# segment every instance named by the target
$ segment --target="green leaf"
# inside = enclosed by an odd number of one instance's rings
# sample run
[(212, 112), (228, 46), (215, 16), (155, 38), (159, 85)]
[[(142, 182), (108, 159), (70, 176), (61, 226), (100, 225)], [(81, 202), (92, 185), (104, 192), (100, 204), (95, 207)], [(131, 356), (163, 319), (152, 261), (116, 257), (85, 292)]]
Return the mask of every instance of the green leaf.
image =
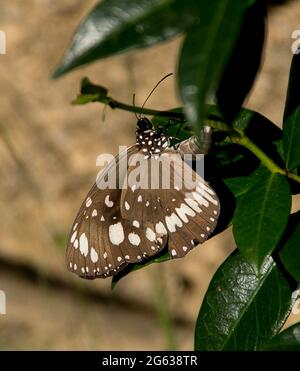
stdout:
[(211, 91), (217, 84), (226, 65), (229, 59), (238, 36), (245, 12), (248, 6), (247, 2), (243, 1), (223, 0), (225, 1), (199, 1), (200, 18), (200, 22), (194, 26), (188, 31), (182, 47), (179, 63), (178, 73), (180, 94), (184, 104), (184, 109), (188, 120), (196, 127), (203, 124), (202, 121), (205, 114), (204, 107), (205, 99)]
[(287, 169), (291, 171), (295, 169), (300, 163), (300, 107), (298, 107), (286, 120), (283, 125), (283, 144), (284, 156), (286, 163)]
[(271, 339), (268, 343), (264, 345), (264, 350), (273, 351), (299, 351), (300, 349), (300, 323), (296, 323), (285, 330), (283, 331), (279, 334)]
[(197, 319), (195, 335), (195, 350), (261, 350), (264, 342), (268, 341), (272, 336), (276, 335), (284, 323), (293, 305), (292, 293), (288, 282), (279, 270), (271, 257), (264, 262), (260, 275), (256, 275), (252, 266), (248, 264), (240, 253), (233, 253), (222, 265), (214, 276), (210, 284)]
[(74, 35), (70, 46), (65, 54), (61, 63), (52, 76), (56, 78), (70, 71), (75, 68), (91, 62), (123, 52), (138, 48), (148, 47), (164, 40), (167, 40), (184, 31), (198, 19), (198, 0), (103, 0), (92, 10), (79, 26)]
[(77, 96), (78, 97), (74, 100), (72, 102), (73, 105), (81, 105), (93, 102), (101, 102), (105, 103), (105, 101), (107, 97), (108, 91), (105, 87), (98, 85), (94, 84), (87, 78), (83, 78), (81, 82), (81, 88), (80, 90), (81, 94)]
[(296, 213), (297, 222), (298, 222), (296, 227), (292, 233), (289, 238), (284, 244), (280, 252), (280, 257), (285, 267), (290, 274), (300, 283), (300, 222), (299, 213)]
[(237, 206), (233, 221), (233, 232), (237, 246), (249, 263), (252, 263), (255, 269), (259, 270), (265, 258), (271, 254), (279, 242), (287, 224), (291, 207), (291, 194), (288, 182), (282, 174), (265, 172), (264, 174), (260, 174), (248, 192), (238, 199)]
[(113, 276), (111, 284), (111, 288), (114, 289), (116, 285), (119, 281), (130, 273), (141, 269), (148, 266), (149, 265), (155, 263), (161, 263), (170, 260), (171, 258), (167, 248), (165, 248), (159, 254), (154, 256), (143, 262), (142, 263), (130, 264), (129, 265), (114, 276)]
[(265, 2), (257, 1), (254, 5), (247, 10), (235, 48), (223, 74), (219, 85), (216, 94), (218, 104), (227, 121), (231, 122), (239, 111), (244, 100), (248, 94), (253, 84), (260, 65), (265, 35), (265, 22), (266, 6)]
[(248, 176), (241, 177), (237, 177), (224, 179), (224, 182), (226, 185), (234, 195), (237, 198), (245, 194), (251, 187), (256, 182), (257, 178), (260, 174), (268, 172), (266, 168), (262, 166), (260, 166), (256, 169), (255, 169), (253, 173)]

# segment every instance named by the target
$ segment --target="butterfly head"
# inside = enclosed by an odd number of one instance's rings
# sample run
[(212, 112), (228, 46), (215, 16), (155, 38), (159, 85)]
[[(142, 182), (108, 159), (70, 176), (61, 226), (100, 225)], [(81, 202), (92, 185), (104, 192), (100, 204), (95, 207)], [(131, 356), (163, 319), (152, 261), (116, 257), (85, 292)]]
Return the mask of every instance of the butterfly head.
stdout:
[(163, 151), (170, 146), (170, 142), (168, 137), (164, 133), (154, 130), (152, 124), (149, 119), (144, 117), (139, 119), (137, 123), (136, 134), (136, 142), (146, 159), (151, 157), (158, 158)]
[(139, 118), (137, 122), (137, 129), (143, 132), (148, 131), (146, 130), (151, 130), (152, 128), (152, 124), (149, 119), (145, 118), (147, 117), (141, 117), (143, 118)]

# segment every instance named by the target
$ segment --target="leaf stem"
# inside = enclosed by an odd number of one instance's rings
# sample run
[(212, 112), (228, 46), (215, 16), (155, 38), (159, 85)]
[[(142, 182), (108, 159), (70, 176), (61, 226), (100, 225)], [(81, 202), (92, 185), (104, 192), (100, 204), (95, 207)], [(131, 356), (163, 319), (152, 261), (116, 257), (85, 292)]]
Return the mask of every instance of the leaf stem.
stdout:
[(280, 167), (269, 157), (253, 142), (252, 142), (250, 138), (245, 135), (242, 131), (238, 131), (240, 135), (241, 136), (232, 136), (231, 139), (233, 142), (239, 144), (243, 146), (252, 152), (262, 163), (265, 166), (273, 173), (279, 173), (299, 183), (300, 183), (300, 176), (297, 175), (292, 173), (288, 172), (288, 170)]
[(266, 167), (273, 173), (279, 173), (285, 175), (287, 175), (286, 174), (285, 170), (281, 168), (269, 157), (248, 137), (242, 132), (243, 133), (240, 132), (241, 136), (240, 137), (236, 136), (232, 137), (231, 139), (236, 143), (241, 145), (251, 151), (264, 165)]
[(132, 106), (118, 101), (110, 97), (106, 97), (106, 104), (108, 104), (112, 109), (116, 109), (116, 108), (124, 110), (131, 112), (137, 113), (154, 116), (168, 117), (180, 120), (184, 120), (185, 118), (183, 113), (179, 112), (167, 111), (163, 111), (145, 108), (144, 108), (137, 106)]

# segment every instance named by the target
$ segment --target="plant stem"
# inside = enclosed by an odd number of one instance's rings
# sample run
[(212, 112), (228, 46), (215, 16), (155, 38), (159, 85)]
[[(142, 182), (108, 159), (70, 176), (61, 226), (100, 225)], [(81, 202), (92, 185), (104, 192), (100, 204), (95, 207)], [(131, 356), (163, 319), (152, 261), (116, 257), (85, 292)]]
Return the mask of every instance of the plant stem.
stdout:
[(289, 171), (286, 175), (291, 179), (299, 183), (300, 183), (300, 176), (296, 175), (297, 174), (289, 173)]
[(279, 173), (285, 175), (287, 175), (286, 174), (285, 170), (281, 168), (269, 157), (253, 142), (245, 135), (243, 133), (241, 137), (237, 137), (231, 138), (234, 142), (243, 146), (252, 152), (264, 165), (266, 167), (273, 173)]
[(299, 183), (300, 183), (300, 176), (296, 175), (297, 174), (290, 173), (285, 169), (283, 169), (280, 167), (269, 157), (248, 137), (242, 132), (239, 131), (239, 132), (241, 136), (239, 137), (235, 136), (231, 138), (233, 142), (239, 144), (243, 146), (252, 152), (262, 163), (265, 166), (273, 173), (279, 173)]
[[(106, 103), (113, 109), (120, 109), (125, 110), (131, 112), (142, 114), (154, 116), (166, 117), (181, 120), (185, 120), (185, 116), (182, 112), (166, 111), (155, 110), (137, 106), (132, 106), (118, 101), (110, 97), (106, 97)], [(217, 130), (224, 131), (231, 131), (230, 127), (225, 122), (221, 121), (213, 120), (209, 119), (205, 119), (203, 124), (213, 128)]]
[(163, 111), (145, 108), (144, 108), (137, 106), (132, 106), (118, 101), (113, 99), (114, 98), (107, 97), (108, 101), (108, 105), (113, 109), (117, 108), (131, 112), (143, 114), (148, 115), (166, 117), (172, 118), (180, 120), (184, 120), (184, 114), (180, 112), (167, 111)]
[[(288, 172), (287, 170), (280, 167), (269, 157), (265, 153), (240, 130), (236, 130), (239, 134), (239, 136), (235, 135), (230, 135), (231, 140), (235, 143), (241, 145), (246, 148), (250, 151), (272, 172), (281, 174), (299, 183), (300, 183), (300, 176)], [(110, 97), (105, 97), (104, 101), (100, 100), (98, 102), (109, 105), (113, 109), (120, 109), (139, 114), (143, 114), (147, 115), (156, 116), (166, 117), (181, 120), (185, 120), (185, 115), (181, 112), (167, 111), (163, 111), (151, 109), (146, 108), (138, 106), (132, 106), (118, 101)], [(218, 120), (212, 120), (208, 118), (203, 121), (204, 126), (209, 126), (215, 129), (215, 130), (229, 132), (232, 130), (228, 124), (222, 121)]]

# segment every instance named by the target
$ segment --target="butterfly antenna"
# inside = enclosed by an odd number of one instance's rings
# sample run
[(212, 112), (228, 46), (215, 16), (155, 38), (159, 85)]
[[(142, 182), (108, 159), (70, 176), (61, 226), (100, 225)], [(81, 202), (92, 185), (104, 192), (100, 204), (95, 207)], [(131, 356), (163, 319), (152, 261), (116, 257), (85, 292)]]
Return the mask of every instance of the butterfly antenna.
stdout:
[(152, 94), (155, 90), (160, 84), (161, 83), (167, 78), (172, 75), (174, 74), (172, 73), (168, 73), (170, 74), (165, 75), (163, 78), (158, 81), (158, 82), (151, 91), (144, 102), (141, 108), (142, 109), (143, 109), (146, 103), (151, 96)]
[[(136, 108), (135, 103), (135, 93), (133, 93), (133, 108), (135, 109)], [(139, 119), (139, 118), (136, 112), (134, 111), (135, 116), (138, 121)]]

